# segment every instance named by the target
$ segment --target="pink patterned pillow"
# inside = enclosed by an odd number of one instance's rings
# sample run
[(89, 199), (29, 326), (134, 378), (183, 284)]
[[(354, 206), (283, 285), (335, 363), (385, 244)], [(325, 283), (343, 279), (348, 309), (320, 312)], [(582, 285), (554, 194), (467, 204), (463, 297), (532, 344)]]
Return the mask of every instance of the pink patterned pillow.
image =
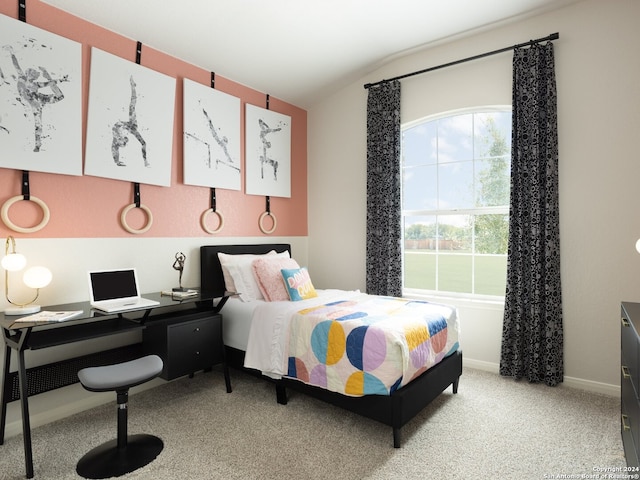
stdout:
[(281, 273), (281, 269), (300, 268), (297, 262), (291, 258), (279, 258), (275, 257), (269, 258), (263, 257), (252, 262), (253, 271), (259, 288), (266, 301), (289, 301), (289, 296)]

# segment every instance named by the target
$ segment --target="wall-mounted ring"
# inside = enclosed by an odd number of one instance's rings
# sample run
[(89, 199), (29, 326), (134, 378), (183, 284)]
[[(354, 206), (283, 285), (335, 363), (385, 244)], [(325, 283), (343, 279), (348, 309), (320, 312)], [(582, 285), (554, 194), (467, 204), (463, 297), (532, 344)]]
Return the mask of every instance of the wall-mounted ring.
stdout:
[(2, 220), (8, 228), (21, 233), (32, 233), (41, 230), (47, 224), (50, 219), (50, 211), (45, 202), (30, 194), (28, 201), (31, 201), (35, 203), (42, 209), (43, 217), (40, 223), (32, 227), (20, 227), (12, 222), (9, 217), (9, 210), (12, 205), (18, 201), (25, 200), (24, 195), (18, 195), (7, 200), (3, 205), (0, 214)]
[[(270, 234), (274, 232), (277, 226), (277, 220), (274, 214), (268, 211), (264, 211), (259, 218), (259, 226), (261, 231), (266, 234)], [(268, 216), (271, 217), (273, 222), (273, 225), (271, 229), (267, 230), (263, 225), (264, 218)]]
[[(212, 209), (214, 208), (209, 208), (202, 213), (201, 218), (201, 225), (204, 230), (209, 234), (213, 234), (217, 233), (221, 231), (224, 225), (224, 218), (222, 214), (218, 211)], [(213, 230), (208, 228), (206, 220), (210, 214), (214, 214), (218, 217), (219, 223), (218, 227)]]
[[(123, 209), (120, 217), (121, 223), (124, 229), (130, 233), (135, 234), (141, 234), (147, 232), (150, 228), (153, 222), (153, 215), (149, 208), (142, 204), (138, 206), (134, 203), (128, 205)], [(145, 213), (147, 217), (147, 222), (145, 226), (140, 229), (135, 229), (131, 227), (127, 224), (126, 217), (129, 211), (134, 208), (138, 208), (142, 209)]]

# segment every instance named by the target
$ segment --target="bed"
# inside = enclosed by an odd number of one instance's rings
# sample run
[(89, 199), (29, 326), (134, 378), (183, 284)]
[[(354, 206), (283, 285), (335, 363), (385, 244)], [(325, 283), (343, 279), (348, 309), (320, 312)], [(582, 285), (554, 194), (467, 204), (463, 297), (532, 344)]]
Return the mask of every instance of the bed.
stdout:
[[(282, 305), (282, 311), (296, 312), (325, 310), (327, 306), (335, 309), (337, 291), (320, 291), (318, 298), (288, 303), (258, 301), (245, 303), (238, 297), (230, 297), (222, 309), (223, 321), (223, 335), (228, 363), (232, 366), (260, 375), (275, 383), (276, 401), (284, 405), (288, 404), (287, 389), (298, 391), (392, 427), (393, 447), (401, 447), (401, 428), (451, 385), (453, 393), (457, 393), (459, 378), (462, 373), (462, 353), (457, 343), (457, 330), (454, 344), (441, 342), (438, 348), (441, 353), (434, 356), (436, 364), (414, 370), (410, 381), (381, 387), (381, 394), (369, 393), (372, 389), (362, 389), (363, 381), (357, 382), (358, 387), (349, 389), (346, 382), (339, 381), (332, 386), (310, 381), (310, 374), (297, 379), (289, 377), (295, 372), (295, 361), (283, 366), (284, 371), (269, 372), (279, 368), (268, 368), (255, 359), (260, 346), (256, 344), (256, 338), (264, 337), (264, 333), (251, 328), (254, 317), (260, 314), (267, 317), (260, 321), (269, 321), (269, 314), (285, 316), (274, 309)], [(227, 289), (218, 253), (237, 255), (263, 255), (274, 252), (285, 257), (291, 257), (290, 244), (275, 243), (273, 244), (201, 246), (200, 251), (201, 273), (201, 288), (204, 295), (218, 296)], [(395, 300), (401, 309), (414, 308), (420, 303), (380, 297), (367, 299), (372, 302)], [(351, 305), (362, 295), (357, 292), (345, 292)], [(274, 363), (287, 361), (288, 351), (274, 356)], [(298, 305), (307, 307), (307, 301), (315, 301), (309, 309), (297, 309)], [(245, 367), (246, 362), (256, 368)], [(286, 346), (294, 350), (295, 346)]]

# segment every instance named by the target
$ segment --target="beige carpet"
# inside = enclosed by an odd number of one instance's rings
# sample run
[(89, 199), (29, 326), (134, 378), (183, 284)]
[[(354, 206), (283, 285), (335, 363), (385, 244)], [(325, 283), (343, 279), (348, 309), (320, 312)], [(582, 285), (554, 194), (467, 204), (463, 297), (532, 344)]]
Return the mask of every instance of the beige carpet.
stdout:
[[(562, 386), (554, 388), (521, 382), (477, 370), (465, 369), (456, 396), (450, 388), (402, 430), (403, 448), (393, 449), (391, 428), (320, 402), (301, 394), (291, 393), (288, 406), (277, 405), (273, 385), (232, 369), (233, 394), (226, 394), (222, 375), (219, 370), (186, 378), (131, 396), (129, 404), (129, 433), (152, 433), (164, 439), (165, 449), (153, 463), (121, 478), (130, 479), (343, 479), (541, 479), (561, 475), (591, 475), (598, 468), (625, 466), (619, 430), (619, 399), (585, 392)], [(116, 414), (114, 405), (103, 406), (36, 429), (33, 433), (35, 479), (76, 479), (75, 464), (82, 455), (96, 445), (115, 437)], [(24, 479), (24, 455), (21, 435), (7, 439), (0, 449), (0, 479)]]

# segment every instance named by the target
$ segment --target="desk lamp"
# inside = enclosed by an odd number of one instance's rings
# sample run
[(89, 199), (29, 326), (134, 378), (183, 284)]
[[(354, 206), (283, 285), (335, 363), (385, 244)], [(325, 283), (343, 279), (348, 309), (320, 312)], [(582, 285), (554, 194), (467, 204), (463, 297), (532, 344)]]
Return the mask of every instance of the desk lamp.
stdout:
[[(49, 269), (41, 266), (32, 267), (26, 270), (23, 277), (23, 281), (27, 286), (36, 290), (36, 294), (33, 300), (26, 303), (16, 303), (9, 298), (9, 271), (20, 271), (26, 266), (26, 258), (22, 254), (15, 252), (15, 241), (13, 237), (9, 236), (6, 241), (5, 250), (5, 255), (2, 259), (1, 264), (5, 271), (5, 296), (7, 301), (16, 308), (9, 308), (4, 311), (4, 315), (22, 315), (34, 313), (40, 311), (40, 305), (32, 305), (37, 299), (39, 295), (39, 289), (48, 285), (51, 281), (52, 275)], [(11, 252), (9, 251), (11, 246)]]

